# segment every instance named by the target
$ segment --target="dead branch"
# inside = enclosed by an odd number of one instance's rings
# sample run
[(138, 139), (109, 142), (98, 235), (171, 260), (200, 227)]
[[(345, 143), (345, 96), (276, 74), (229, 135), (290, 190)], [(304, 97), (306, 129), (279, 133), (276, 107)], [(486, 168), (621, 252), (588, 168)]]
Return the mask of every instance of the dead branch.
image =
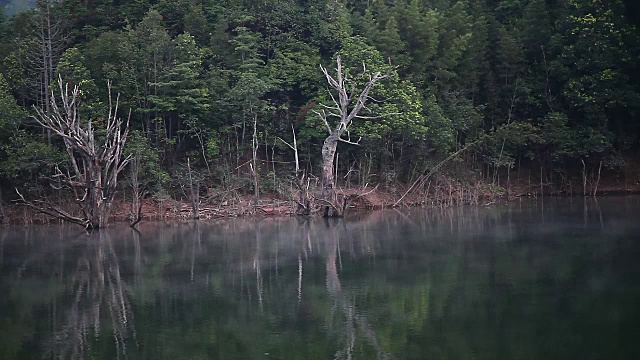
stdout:
[(417, 184), (423, 184), (427, 180), (441, 167), (446, 163), (455, 157), (468, 149), (473, 146), (477, 145), (481, 141), (479, 140), (468, 144), (462, 148), (457, 151), (453, 153), (435, 166), (425, 175), (420, 176), (401, 197), (394, 203), (394, 207), (398, 205), (407, 195), (415, 189)]
[(56, 206), (49, 202), (41, 200), (28, 201), (16, 188), (15, 190), (20, 199), (15, 202), (26, 206), (46, 215), (68, 222), (78, 224), (86, 227), (87, 225), (86, 219), (77, 217), (70, 214), (57, 206)]

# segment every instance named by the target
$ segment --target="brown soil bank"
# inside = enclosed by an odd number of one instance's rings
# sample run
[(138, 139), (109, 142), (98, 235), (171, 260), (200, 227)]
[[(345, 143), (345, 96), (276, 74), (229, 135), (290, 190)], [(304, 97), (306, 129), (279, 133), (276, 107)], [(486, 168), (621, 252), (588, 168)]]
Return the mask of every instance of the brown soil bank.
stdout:
[[(502, 198), (504, 193), (499, 187), (479, 184), (467, 185), (442, 177), (438, 181), (434, 181), (407, 193), (407, 187), (396, 186), (384, 189), (364, 190), (352, 188), (338, 190), (342, 197), (353, 199), (349, 204), (349, 209), (370, 210), (398, 206), (435, 206), (446, 207), (467, 204), (485, 204)], [(296, 215), (298, 204), (291, 200), (292, 196), (264, 195), (256, 205), (251, 195), (236, 195), (223, 201), (201, 199), (197, 219), (208, 220), (222, 218), (258, 216), (256, 217)], [(142, 205), (143, 220), (164, 220), (173, 221), (190, 220), (195, 217), (191, 203), (188, 199), (158, 201), (146, 198)], [(0, 215), (0, 223), (19, 225), (49, 223), (55, 223), (61, 221), (19, 204), (12, 203), (4, 206), (4, 211)], [(131, 204), (128, 200), (120, 198), (112, 203), (111, 222), (129, 221)], [(70, 200), (65, 200), (59, 207), (72, 214), (77, 213), (77, 206)]]
[[(408, 185), (388, 187), (383, 189), (377, 188), (373, 191), (363, 191), (359, 189), (340, 189), (341, 194), (354, 199), (348, 207), (353, 210), (371, 210), (392, 207), (423, 206), (428, 207), (447, 207), (465, 205), (476, 205), (485, 206), (514, 199), (523, 196), (550, 196), (583, 195), (583, 192), (591, 196), (597, 188), (597, 195), (640, 193), (640, 172), (631, 176), (622, 176), (618, 175), (602, 176), (597, 184), (589, 178), (584, 192), (580, 178), (570, 182), (559, 183), (544, 179), (535, 181), (528, 177), (520, 177), (510, 178), (509, 183), (499, 181), (499, 185), (481, 182), (465, 184), (445, 176), (438, 177), (414, 187)], [(289, 199), (291, 196), (268, 195), (261, 198), (258, 204), (254, 204), (253, 197), (248, 195), (238, 195), (220, 202), (203, 200), (200, 206), (198, 218), (204, 220), (239, 217), (295, 216), (297, 208), (297, 203)], [(169, 200), (161, 201), (145, 199), (142, 206), (142, 213), (145, 220), (186, 221), (194, 218), (190, 201)], [(21, 225), (51, 223), (56, 223), (60, 221), (21, 205), (12, 203), (5, 205), (0, 213), (0, 225)], [(111, 223), (128, 221), (131, 207), (130, 202), (121, 198), (112, 204)], [(65, 201), (61, 207), (73, 213), (76, 208), (72, 201)]]

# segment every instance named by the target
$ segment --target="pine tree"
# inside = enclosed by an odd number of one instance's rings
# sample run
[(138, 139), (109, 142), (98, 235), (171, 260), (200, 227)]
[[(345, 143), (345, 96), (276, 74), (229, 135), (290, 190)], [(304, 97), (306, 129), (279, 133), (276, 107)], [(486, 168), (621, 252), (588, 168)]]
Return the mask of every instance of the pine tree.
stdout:
[(527, 58), (530, 63), (541, 60), (545, 45), (547, 45), (551, 35), (552, 27), (545, 5), (545, 0), (532, 0), (525, 8), (520, 28), (521, 28), (522, 39)]
[(400, 36), (397, 22), (394, 16), (391, 16), (387, 21), (384, 29), (380, 31), (374, 39), (376, 46), (384, 57), (386, 61), (393, 64), (401, 69), (406, 69), (410, 62), (410, 59), (407, 54), (407, 46)]

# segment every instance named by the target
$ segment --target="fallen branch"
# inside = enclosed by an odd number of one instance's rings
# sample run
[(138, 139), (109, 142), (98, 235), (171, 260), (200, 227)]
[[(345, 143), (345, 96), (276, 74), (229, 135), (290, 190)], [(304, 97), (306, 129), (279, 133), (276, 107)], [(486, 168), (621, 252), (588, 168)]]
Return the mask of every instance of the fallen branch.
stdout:
[[(358, 199), (374, 192), (379, 187), (378, 183), (375, 187), (370, 190), (366, 192), (362, 192), (354, 195), (344, 200), (344, 208), (343, 210), (350, 206), (352, 202), (353, 202)], [(365, 184), (365, 185), (362, 190), (363, 191), (367, 189), (368, 184)]]
[(16, 188), (15, 190), (20, 199), (15, 201), (18, 203), (33, 209), (40, 213), (65, 221), (88, 227), (89, 224), (87, 219), (76, 217), (70, 214), (59, 207), (55, 206), (48, 202), (40, 200), (28, 201)]
[[(462, 148), (455, 152), (433, 167), (431, 171), (425, 175), (420, 176), (398, 200), (394, 203), (394, 207), (398, 205), (407, 195), (415, 189), (417, 184), (423, 184), (427, 180), (440, 168), (446, 163), (455, 157), (468, 149), (473, 146), (479, 143), (481, 140), (476, 141), (468, 144)], [(426, 169), (422, 172), (426, 171)]]

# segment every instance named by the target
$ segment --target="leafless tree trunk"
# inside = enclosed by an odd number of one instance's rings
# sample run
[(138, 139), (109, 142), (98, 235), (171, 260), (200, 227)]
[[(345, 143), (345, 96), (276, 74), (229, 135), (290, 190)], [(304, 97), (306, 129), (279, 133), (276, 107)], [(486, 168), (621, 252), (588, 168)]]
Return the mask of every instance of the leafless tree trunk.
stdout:
[(203, 134), (201, 129), (194, 129), (194, 132), (197, 138), (200, 145), (201, 151), (201, 153), (207, 169), (207, 173), (210, 178), (212, 175), (209, 163), (209, 161), (206, 154), (207, 154), (207, 148), (203, 138), (204, 138)]
[[(341, 59), (338, 55), (337, 60), (336, 78), (330, 75), (327, 69), (320, 65), (320, 67), (331, 89), (338, 94), (337, 99), (331, 91), (330, 92), (333, 104), (331, 106), (322, 104), (322, 111), (313, 110), (323, 121), (329, 134), (324, 141), (322, 148), (322, 185), (321, 196), (325, 204), (323, 217), (336, 217), (343, 216), (344, 208), (338, 204), (335, 188), (334, 163), (338, 142), (344, 142), (350, 144), (359, 145), (359, 140), (352, 142), (350, 138), (349, 129), (354, 119), (375, 119), (383, 116), (363, 116), (359, 114), (365, 106), (366, 102), (370, 99), (369, 94), (373, 86), (378, 82), (390, 76), (390, 73), (384, 74), (378, 72), (370, 76), (360, 94), (356, 96), (354, 80), (349, 79), (343, 68)], [(334, 116), (339, 119), (338, 123), (333, 127), (327, 119)], [(363, 66), (363, 76), (367, 68)], [(347, 138), (342, 138), (346, 132)]]
[(192, 205), (192, 216), (194, 220), (198, 220), (200, 212), (199, 205), (200, 204), (199, 197), (199, 185), (196, 183), (194, 184), (190, 163), (190, 159), (187, 157), (187, 164), (189, 180)]
[(294, 153), (295, 165), (295, 174), (297, 175), (300, 171), (299, 162), (299, 158), (297, 144), (297, 140), (294, 127), (292, 123), (292, 125), (293, 143), (291, 144), (287, 142), (281, 138), (278, 137), (279, 140), (292, 149)]
[(581, 160), (582, 166), (582, 171), (583, 189), (583, 196), (586, 196), (587, 192), (587, 186), (586, 188), (587, 183), (586, 168), (586, 166), (584, 160)]
[(133, 227), (143, 219), (142, 211), (142, 201), (144, 197), (144, 191), (141, 186), (139, 176), (140, 172), (139, 153), (138, 153), (133, 157), (131, 158), (130, 165), (130, 175), (131, 179), (132, 195), (130, 213), (130, 226)]
[(305, 186), (305, 181), (306, 177), (300, 169), (299, 162), (299, 158), (296, 135), (294, 126), (292, 125), (292, 130), (293, 140), (292, 145), (281, 138), (277, 138), (293, 150), (294, 154), (295, 164), (295, 170), (294, 179), (299, 192), (297, 202), (298, 208), (295, 212), (299, 215), (310, 215), (312, 208), (312, 202), (310, 198), (308, 190), (308, 186)]
[(51, 115), (41, 108), (35, 108), (37, 115), (32, 118), (45, 129), (62, 138), (69, 158), (66, 173), (58, 169), (54, 176), (61, 179), (63, 184), (72, 189), (82, 212), (80, 217), (73, 216), (54, 205), (43, 201), (28, 201), (18, 192), (24, 204), (49, 215), (71, 222), (84, 225), (88, 229), (97, 229), (108, 225), (110, 207), (115, 194), (119, 175), (131, 159), (131, 155), (125, 157), (123, 153), (128, 134), (129, 119), (125, 125), (118, 116), (118, 98), (113, 105), (111, 94), (111, 82), (108, 83), (109, 93), (109, 112), (105, 120), (104, 137), (97, 138), (91, 119), (85, 122), (81, 120), (79, 110), (79, 89), (77, 85), (70, 91), (68, 84), (64, 84), (60, 77), (59, 82), (61, 108), (59, 108), (54, 95), (51, 100)]
[(601, 161), (600, 160), (598, 171), (598, 175), (596, 180), (595, 185), (593, 192), (593, 197), (597, 196), (597, 193), (599, 185), (601, 174), (601, 170), (603, 162)]
[(259, 177), (258, 170), (257, 153), (258, 149), (257, 126), (257, 114), (254, 114), (253, 128), (252, 145), (252, 166), (251, 166), (253, 178), (254, 188), (254, 208), (258, 206), (259, 196)]

